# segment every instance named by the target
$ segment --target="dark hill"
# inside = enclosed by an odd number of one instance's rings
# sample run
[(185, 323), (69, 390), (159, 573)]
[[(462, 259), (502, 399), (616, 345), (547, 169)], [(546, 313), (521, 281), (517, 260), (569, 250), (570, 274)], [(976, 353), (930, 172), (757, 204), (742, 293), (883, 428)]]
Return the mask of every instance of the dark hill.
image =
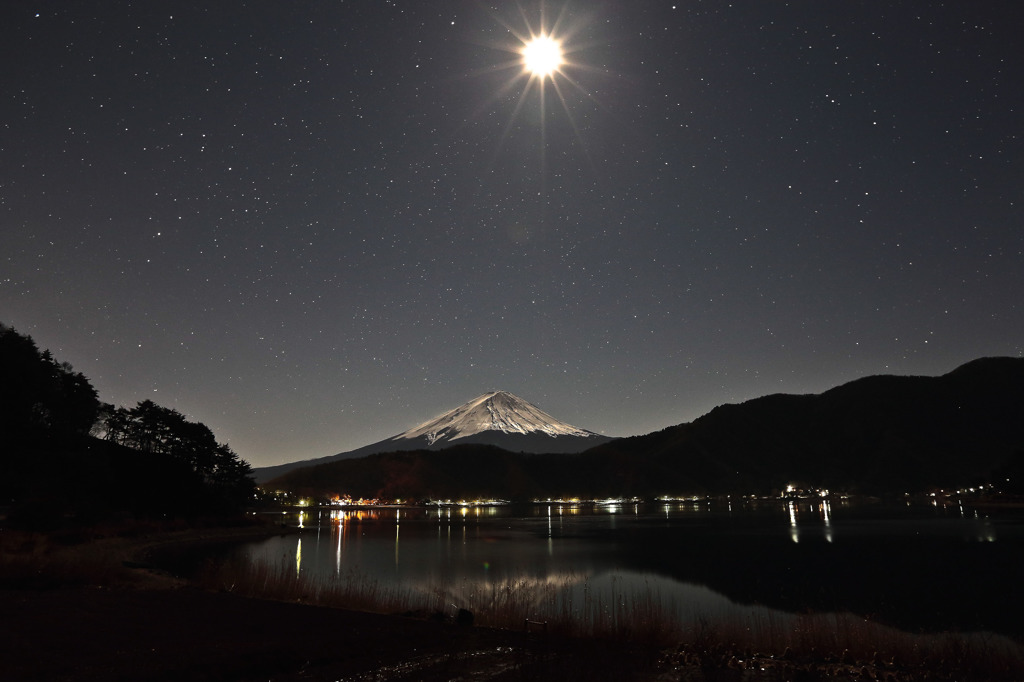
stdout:
[(697, 420), (643, 436), (618, 439), (578, 454), (519, 455), (491, 447), (465, 445), (438, 452), (419, 451), (383, 454), (300, 469), (272, 481), (271, 487), (297, 489), (309, 494), (342, 493), (367, 497), (536, 497), (769, 492), (796, 483), (874, 494), (922, 491), (932, 487), (958, 487), (985, 480), (995, 468), (1006, 463), (1015, 452), (1024, 451), (1024, 358), (985, 358), (964, 365), (941, 377), (899, 376), (869, 376), (816, 395), (771, 395), (738, 404), (720, 406)]
[(237, 510), (208, 487), (186, 462), (160, 453), (146, 453), (86, 435), (31, 433), (25, 437), (4, 442), (10, 457), (4, 472), (2, 505), (13, 502), (6, 512), (12, 525), (48, 531), (71, 524), (84, 525), (123, 518), (187, 518)]
[(593, 445), (611, 441), (612, 438), (595, 434), (590, 437), (568, 436), (553, 437), (543, 433), (513, 434), (491, 431), (459, 438), (456, 446), (447, 441), (430, 444), (425, 437), (405, 440), (387, 439), (350, 451), (327, 457), (258, 468), (254, 470), (256, 483), (267, 486), (269, 481), (276, 480), (293, 471), (318, 467), (328, 463), (365, 458), (372, 455), (405, 451), (440, 451), (451, 448), (472, 445), (482, 452), (499, 449), (513, 453), (527, 453), (558, 454), (579, 453)]
[(1024, 358), (986, 358), (966, 364), (942, 377), (874, 376), (856, 380), (817, 395), (771, 395), (734, 405), (722, 405), (690, 424), (675, 426), (655, 434), (619, 440), (593, 449), (587, 454), (645, 459), (662, 467), (692, 473), (693, 487), (721, 491), (779, 489), (794, 481), (827, 487), (882, 492), (961, 486), (986, 477), (1014, 452), (1024, 448)]
[(102, 403), (90, 381), (67, 362), (58, 362), (48, 350), (40, 350), (32, 338), (0, 323), (0, 521), (27, 528), (52, 529), (67, 525), (86, 525), (129, 517), (186, 518), (237, 513), (252, 500), (254, 489), (249, 466), (225, 444), (217, 443), (211, 430), (200, 422), (192, 422), (176, 410), (160, 407), (148, 399), (129, 409)]
[(347, 459), (294, 470), (269, 482), (266, 488), (291, 490), (306, 497), (342, 493), (358, 498), (409, 499), (470, 499), (495, 497), (521, 500), (560, 495), (582, 495), (606, 488), (609, 495), (615, 486), (603, 486), (609, 480), (608, 472), (578, 454), (543, 454), (515, 453), (487, 444), (460, 444), (436, 451), (421, 450), (380, 453), (357, 459)]

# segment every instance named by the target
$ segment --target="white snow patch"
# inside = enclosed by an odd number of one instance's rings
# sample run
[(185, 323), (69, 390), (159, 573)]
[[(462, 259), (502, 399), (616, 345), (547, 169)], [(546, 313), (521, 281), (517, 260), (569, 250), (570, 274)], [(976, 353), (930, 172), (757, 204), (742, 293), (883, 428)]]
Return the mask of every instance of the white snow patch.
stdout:
[(482, 395), (454, 409), (397, 436), (392, 440), (409, 439), (424, 437), (432, 444), (438, 440), (449, 441), (487, 431), (524, 434), (539, 432), (555, 437), (568, 435), (587, 437), (597, 435), (592, 432), (559, 421), (525, 400), (505, 391), (494, 391)]

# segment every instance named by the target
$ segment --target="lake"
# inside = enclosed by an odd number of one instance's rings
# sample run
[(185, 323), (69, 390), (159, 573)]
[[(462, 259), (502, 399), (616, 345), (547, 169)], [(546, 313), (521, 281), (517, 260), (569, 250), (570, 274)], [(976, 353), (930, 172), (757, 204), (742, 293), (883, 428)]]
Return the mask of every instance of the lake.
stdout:
[(669, 603), (686, 619), (709, 615), (760, 618), (773, 614), (846, 612), (911, 632), (989, 631), (1021, 637), (1020, 567), (1024, 565), (1024, 516), (988, 514), (955, 504), (894, 506), (807, 499), (802, 500), (627, 502), (600, 504), (545, 503), (507, 506), (345, 509), (337, 507), (311, 508), (281, 517), (285, 523), (302, 526), (303, 531), (233, 548), (229, 556), (238, 561), (263, 562), (327, 580), (362, 575), (379, 583), (424, 590), (451, 589), (453, 606), (460, 606), (456, 586), (484, 589), (505, 585), (561, 585), (581, 599), (598, 598), (612, 604), (653, 597)]

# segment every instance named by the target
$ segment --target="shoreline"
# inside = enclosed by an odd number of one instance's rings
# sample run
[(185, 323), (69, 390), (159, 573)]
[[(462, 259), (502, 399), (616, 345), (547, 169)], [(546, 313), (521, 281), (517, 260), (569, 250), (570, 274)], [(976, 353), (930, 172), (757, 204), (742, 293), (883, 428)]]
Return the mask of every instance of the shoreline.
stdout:
[(242, 595), (231, 591), (205, 589), (167, 572), (151, 561), (151, 555), (172, 549), (198, 548), (303, 531), (270, 524), (145, 530), (125, 536), (99, 537), (68, 549), (72, 559), (101, 558), (104, 568), (95, 581), (18, 586), (9, 579), (0, 584), (0, 625), (10, 636), (0, 639), (0, 678), (32, 681), (167, 680), (319, 680), (374, 681), (434, 679), (499, 680), (634, 680), (777, 679), (863, 679), (864, 675), (900, 680), (957, 678), (957, 669), (937, 661), (912, 666), (878, 659), (853, 661), (823, 652), (813, 657), (783, 651), (772, 656), (712, 638), (666, 647), (640, 641), (550, 636), (540, 628), (519, 631), (460, 626), (425, 613), (385, 614)]
[[(70, 561), (88, 554), (104, 559), (97, 580), (60, 585), (48, 579), (37, 585), (11, 586), (10, 575), (0, 586), (0, 627), (8, 635), (0, 639), (0, 678), (27, 682), (136, 680), (216, 680), (292, 682), (326, 680), (497, 679), (488, 671), (504, 671), (501, 679), (651, 680), (658, 651), (627, 643), (561, 639), (533, 633), (467, 626), (433, 620), (430, 614), (386, 614), (248, 596), (221, 590), (204, 589), (153, 564), (150, 555), (168, 550), (194, 548), (302, 532), (298, 529), (256, 524), (242, 527), (214, 527), (146, 532), (127, 537), (102, 537), (68, 549)], [(63, 570), (63, 565), (43, 565), (42, 570)]]

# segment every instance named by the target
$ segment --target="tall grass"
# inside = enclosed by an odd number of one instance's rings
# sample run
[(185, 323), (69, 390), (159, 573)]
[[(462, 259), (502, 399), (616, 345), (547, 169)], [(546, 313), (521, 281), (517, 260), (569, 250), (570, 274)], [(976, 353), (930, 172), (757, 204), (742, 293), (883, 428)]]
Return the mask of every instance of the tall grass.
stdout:
[(612, 581), (611, 589), (598, 590), (587, 580), (570, 576), (552, 580), (522, 579), (482, 583), (477, 581), (439, 582), (421, 585), (388, 585), (356, 572), (331, 577), (297, 571), (293, 562), (279, 563), (241, 561), (209, 566), (197, 581), (206, 586), (258, 597), (301, 602), (380, 613), (394, 613), (454, 620), (460, 608), (473, 612), (475, 625), (514, 630), (541, 623), (547, 636), (610, 639), (660, 647), (680, 661), (733, 665), (737, 662), (766, 667), (774, 664), (847, 666), (851, 675), (867, 666), (876, 671), (929, 671), (930, 679), (1024, 680), (1024, 648), (1012, 639), (990, 633), (917, 634), (905, 632), (846, 613), (794, 614), (754, 607), (716, 616), (687, 609), (675, 595), (663, 594), (656, 585), (637, 586), (632, 581)]
[(121, 557), (95, 544), (79, 544), (58, 539), (42, 534), (4, 529), (0, 531), (0, 587), (22, 589), (27, 588), (34, 589), (90, 585), (107, 585), (118, 581), (123, 575), (123, 561)]
[[(72, 526), (52, 532), (40, 532), (0, 527), (0, 587), (19, 589), (34, 589), (81, 586), (145, 586), (170, 585), (179, 582), (146, 565), (145, 553), (150, 546), (185, 541), (193, 543), (203, 536), (203, 525), (175, 519), (167, 521), (125, 520), (86, 526)], [(251, 525), (213, 526), (212, 536), (224, 535), (230, 537), (232, 532), (262, 531), (264, 527)]]
[(351, 572), (328, 579), (297, 572), (293, 563), (284, 561), (276, 565), (269, 562), (230, 562), (209, 564), (200, 571), (194, 582), (203, 587), (225, 590), (243, 595), (285, 601), (292, 601), (371, 612), (388, 613), (412, 610), (441, 610), (439, 596), (432, 597), (406, 587), (387, 586), (362, 574)]

